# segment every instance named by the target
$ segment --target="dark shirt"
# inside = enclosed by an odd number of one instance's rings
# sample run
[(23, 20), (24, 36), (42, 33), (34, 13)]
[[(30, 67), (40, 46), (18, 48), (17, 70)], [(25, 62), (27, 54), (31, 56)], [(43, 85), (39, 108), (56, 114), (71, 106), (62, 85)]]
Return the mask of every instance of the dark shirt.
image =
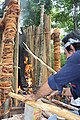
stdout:
[[(51, 89), (56, 90), (60, 91), (59, 92), (59, 94), (61, 94), (63, 89), (63, 86), (69, 84), (67, 83), (71, 83), (72, 84), (72, 88), (71, 91), (73, 95), (74, 98), (80, 97), (80, 50), (77, 51), (71, 56), (67, 59), (66, 64), (59, 70), (61, 71), (59, 71), (55, 74), (50, 76), (48, 79), (48, 83)], [(76, 95), (77, 96), (74, 96), (74, 92)]]

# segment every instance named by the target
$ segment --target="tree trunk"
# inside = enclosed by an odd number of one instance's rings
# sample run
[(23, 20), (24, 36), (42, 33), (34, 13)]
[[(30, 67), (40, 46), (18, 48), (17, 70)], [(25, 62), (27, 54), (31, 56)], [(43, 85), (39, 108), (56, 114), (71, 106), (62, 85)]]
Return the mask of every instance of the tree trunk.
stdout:
[(77, 16), (78, 18), (78, 13), (77, 8), (78, 6), (76, 1), (74, 0), (74, 7), (73, 5), (74, 9), (74, 13), (73, 17), (74, 23), (74, 28), (75, 32), (79, 33), (78, 32), (78, 20)]

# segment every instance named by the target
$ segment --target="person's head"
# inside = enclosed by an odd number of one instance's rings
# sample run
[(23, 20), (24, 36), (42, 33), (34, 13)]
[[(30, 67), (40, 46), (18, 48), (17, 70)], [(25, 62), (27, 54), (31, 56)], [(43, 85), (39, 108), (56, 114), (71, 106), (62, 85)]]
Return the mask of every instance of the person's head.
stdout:
[(80, 35), (76, 34), (78, 33), (72, 32), (68, 34), (62, 39), (62, 42), (64, 46), (65, 50), (64, 48), (64, 51), (67, 57), (71, 56), (75, 51), (80, 50)]

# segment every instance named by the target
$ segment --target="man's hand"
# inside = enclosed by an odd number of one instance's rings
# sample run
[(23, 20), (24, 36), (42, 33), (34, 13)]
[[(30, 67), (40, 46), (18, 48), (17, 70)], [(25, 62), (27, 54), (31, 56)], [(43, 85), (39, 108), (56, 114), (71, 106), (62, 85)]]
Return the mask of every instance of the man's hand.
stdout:
[(59, 95), (58, 90), (57, 90), (53, 92), (48, 96), (49, 99), (53, 99), (55, 97)]
[[(64, 96), (71, 97), (72, 95), (70, 91), (70, 88), (64, 88), (62, 92), (62, 96)], [(47, 97), (50, 99), (54, 99), (54, 98), (59, 96), (58, 90), (57, 90), (53, 92)]]
[(71, 88), (64, 88), (62, 94), (63, 95), (65, 96), (72, 97), (72, 95), (70, 89)]

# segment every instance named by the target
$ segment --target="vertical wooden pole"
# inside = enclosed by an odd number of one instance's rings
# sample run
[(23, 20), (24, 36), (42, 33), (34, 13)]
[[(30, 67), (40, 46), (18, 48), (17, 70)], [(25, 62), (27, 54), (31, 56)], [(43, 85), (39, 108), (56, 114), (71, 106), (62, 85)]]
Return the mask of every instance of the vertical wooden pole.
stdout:
[[(1, 57), (2, 45), (2, 31), (0, 31), (0, 75), (1, 73)], [(0, 79), (0, 81), (1, 81), (1, 80)]]
[[(35, 48), (34, 43), (34, 35), (35, 27), (33, 26), (31, 26), (30, 35), (31, 35), (30, 39), (31, 37), (30, 42), (30, 48), (33, 53), (34, 53), (34, 46)], [(31, 58), (30, 62), (32, 65), (33, 70), (32, 73), (32, 81), (34, 84), (34, 60), (33, 56), (29, 57)]]
[[(39, 25), (36, 29), (36, 33), (34, 34), (36, 34), (35, 39), (35, 47), (34, 52), (35, 50), (35, 55), (40, 56), (40, 50), (39, 52), (40, 48), (40, 27)], [(35, 60), (35, 65), (34, 69), (35, 73), (35, 83), (38, 84), (40, 73), (39, 71), (40, 67), (40, 62), (37, 60)]]
[(61, 66), (60, 57), (60, 30), (57, 28), (56, 27), (53, 31), (52, 36), (52, 38), (54, 42), (54, 70), (57, 71), (59, 70)]
[[(18, 93), (18, 47), (19, 43), (18, 45), (19, 40), (18, 31), (16, 37), (15, 41), (15, 45), (14, 50), (15, 48), (14, 53), (14, 67), (15, 65), (14, 70), (14, 79), (13, 86), (16, 93)], [(18, 104), (17, 100), (15, 100), (15, 106), (19, 105)]]
[[(50, 42), (51, 38), (50, 33), (51, 28), (50, 25), (51, 27), (50, 22), (50, 16), (47, 16), (45, 13), (44, 20), (44, 32), (45, 34), (44, 35), (45, 39), (44, 37), (45, 41), (44, 44), (45, 42), (45, 46), (46, 52), (45, 50), (46, 57), (46, 61), (45, 62), (49, 65), (51, 65), (50, 58)], [(46, 75), (47, 75), (45, 80), (47, 80), (48, 76), (52, 73), (47, 69), (47, 71)]]
[[(32, 27), (31, 25), (28, 29), (28, 40), (27, 38), (28, 42), (29, 48), (31, 44), (31, 33)], [(33, 56), (29, 55), (29, 62), (31, 62), (31, 57)], [(30, 49), (31, 49), (32, 48), (30, 48)]]
[[(2, 40), (1, 36), (2, 32), (1, 30), (0, 35), (0, 52), (1, 50)], [(0, 116), (1, 114), (1, 99), (0, 101)], [(1, 98), (1, 94), (2, 90), (0, 88), (0, 100)], [(1, 52), (0, 53), (0, 64), (1, 62)], [(1, 65), (0, 67), (0, 74), (1, 72)], [(1, 79), (0, 81), (1, 83)]]
[[(28, 46), (29, 48), (30, 46), (30, 40), (29, 36), (30, 38), (29, 31), (29, 26), (26, 31), (26, 43)], [(30, 62), (30, 54), (28, 54), (28, 58), (29, 60), (28, 61)]]
[[(41, 41), (40, 52), (41, 53), (40, 56), (41, 60), (43, 57), (44, 45), (44, 32), (43, 34), (44, 27), (43, 23), (44, 17), (44, 4), (42, 4), (41, 7), (41, 11), (40, 24), (40, 32), (41, 36), (39, 37), (41, 37)], [(41, 66), (40, 73), (40, 77), (39, 84), (41, 85), (42, 84), (43, 74), (43, 67), (44, 66), (40, 65)]]
[[(15, 65), (14, 70), (14, 88), (16, 93), (18, 93), (18, 65), (19, 51), (19, 18), (18, 16), (17, 27), (17, 32), (15, 42), (14, 55), (14, 67)], [(18, 106), (18, 102), (19, 101), (15, 100), (15, 106)], [(20, 0), (18, 0), (18, 4), (20, 8)]]

